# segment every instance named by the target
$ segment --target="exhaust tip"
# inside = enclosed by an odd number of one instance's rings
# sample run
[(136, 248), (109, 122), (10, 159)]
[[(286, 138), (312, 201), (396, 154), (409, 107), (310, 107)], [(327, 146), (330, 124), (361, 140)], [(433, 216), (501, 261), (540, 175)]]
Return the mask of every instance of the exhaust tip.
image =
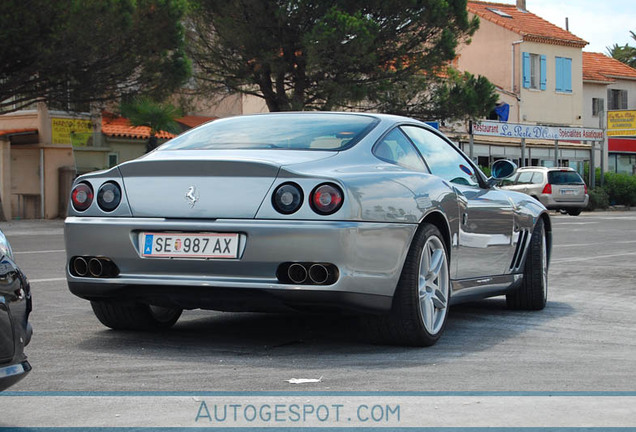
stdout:
[(291, 281), (297, 284), (303, 284), (307, 279), (307, 272), (306, 268), (302, 265), (297, 263), (294, 263), (289, 266), (287, 273), (288, 276)]
[(311, 281), (315, 284), (321, 285), (326, 283), (329, 279), (330, 273), (326, 266), (319, 264), (313, 264), (309, 269), (309, 277)]
[(72, 268), (75, 274), (80, 277), (85, 276), (88, 274), (88, 264), (85, 258), (81, 257), (77, 257), (73, 259)]
[(104, 267), (100, 259), (96, 258), (91, 258), (89, 262), (88, 261), (88, 266), (90, 274), (94, 277), (101, 277), (103, 273)]

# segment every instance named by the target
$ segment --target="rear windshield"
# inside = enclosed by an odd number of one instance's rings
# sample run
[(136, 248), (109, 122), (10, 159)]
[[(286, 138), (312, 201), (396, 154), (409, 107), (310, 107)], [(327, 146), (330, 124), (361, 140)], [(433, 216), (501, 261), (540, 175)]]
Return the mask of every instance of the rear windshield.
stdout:
[(248, 149), (330, 150), (337, 151), (353, 145), (371, 130), (379, 121), (374, 117), (362, 115), (326, 113), (296, 113), (292, 114), (278, 114), (241, 116), (213, 121), (177, 137), (162, 146), (159, 150)]
[(577, 172), (573, 171), (548, 171), (548, 182), (551, 184), (582, 184), (584, 183), (581, 177)]

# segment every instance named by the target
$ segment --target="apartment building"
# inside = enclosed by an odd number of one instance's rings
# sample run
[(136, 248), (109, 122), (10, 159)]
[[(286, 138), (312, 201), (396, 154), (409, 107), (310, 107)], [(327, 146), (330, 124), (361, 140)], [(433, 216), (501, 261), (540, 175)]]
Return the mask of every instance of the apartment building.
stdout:
[[(586, 41), (530, 12), (526, 7), (526, 0), (518, 0), (515, 5), (481, 1), (468, 1), (468, 11), (470, 15), (480, 17), (480, 27), (469, 44), (459, 47), (456, 65), (458, 69), (487, 77), (496, 87), (502, 105), (507, 105), (508, 116), (504, 120), (515, 124), (578, 127), (583, 127), (583, 47), (587, 45)], [(582, 171), (584, 162), (590, 160), (590, 144), (584, 142), (564, 141), (555, 146), (554, 140), (531, 139), (523, 140), (527, 149), (521, 162), (520, 139), (496, 139), (492, 137), (476, 137), (474, 152), (480, 164), (486, 165), (494, 159), (504, 157), (517, 160), (524, 165), (570, 165)]]

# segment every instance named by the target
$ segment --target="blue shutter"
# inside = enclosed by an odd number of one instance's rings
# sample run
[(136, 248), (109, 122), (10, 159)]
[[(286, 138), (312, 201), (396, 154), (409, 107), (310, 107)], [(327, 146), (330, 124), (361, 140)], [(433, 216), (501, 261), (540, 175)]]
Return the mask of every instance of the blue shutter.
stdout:
[(563, 58), (559, 57), (556, 57), (555, 60), (555, 91), (560, 92), (564, 91), (564, 87), (563, 78), (564, 75), (563, 70)]
[(556, 84), (556, 91), (561, 92), (572, 92), (572, 59), (566, 58), (556, 57), (556, 66), (555, 70)]
[(526, 52), (523, 52), (522, 61), (523, 80), (522, 78), (524, 88), (529, 88), (530, 86), (530, 77), (531, 73), (530, 58), (530, 53)]
[(563, 83), (564, 91), (568, 92), (572, 92), (572, 59), (568, 58), (564, 58), (563, 61), (564, 80)]
[(540, 59), (540, 89), (542, 90), (546, 90), (547, 75), (546, 56), (541, 54)]

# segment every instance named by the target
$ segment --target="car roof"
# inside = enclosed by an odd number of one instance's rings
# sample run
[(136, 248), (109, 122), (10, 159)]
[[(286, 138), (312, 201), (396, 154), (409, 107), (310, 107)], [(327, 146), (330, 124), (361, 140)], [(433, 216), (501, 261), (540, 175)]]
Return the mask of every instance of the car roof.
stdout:
[(517, 171), (533, 170), (540, 171), (575, 171), (573, 168), (569, 167), (553, 167), (533, 166), (527, 166), (523, 167), (519, 167)]

